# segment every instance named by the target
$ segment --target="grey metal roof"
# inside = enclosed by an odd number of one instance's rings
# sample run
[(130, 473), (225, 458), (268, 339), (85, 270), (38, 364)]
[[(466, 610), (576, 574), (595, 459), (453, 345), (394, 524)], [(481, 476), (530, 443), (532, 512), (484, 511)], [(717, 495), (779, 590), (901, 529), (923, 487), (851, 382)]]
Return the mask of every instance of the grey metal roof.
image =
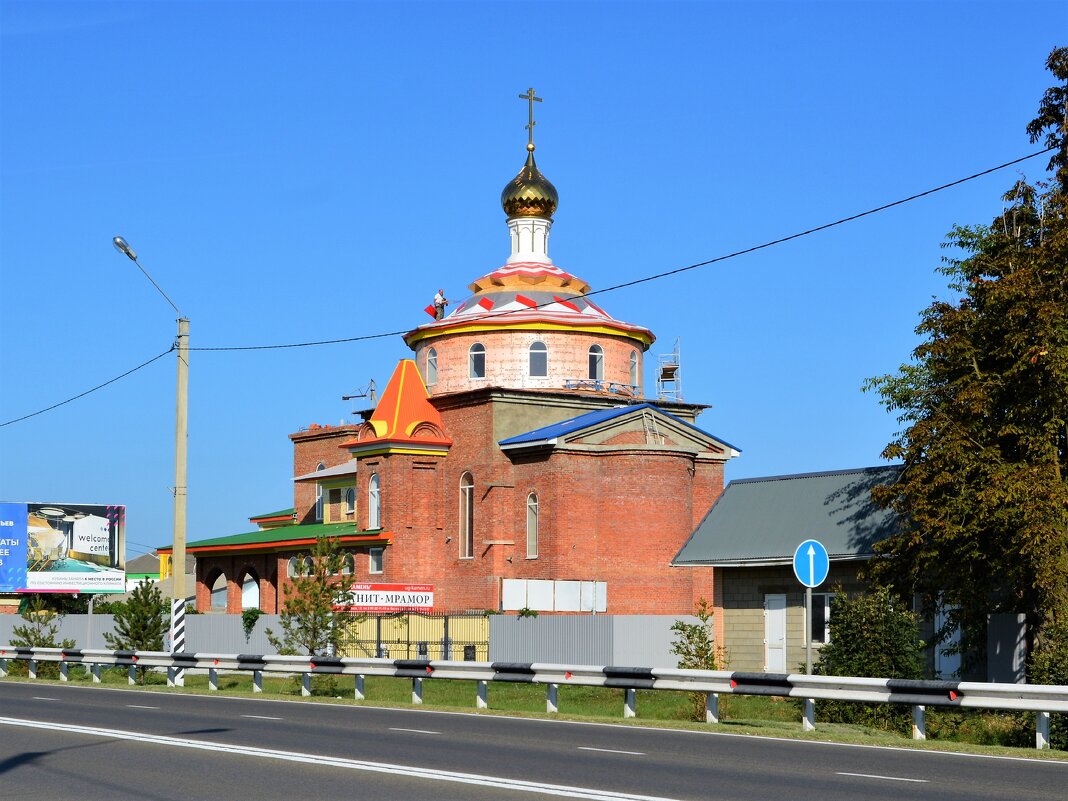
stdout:
[(147, 553), (126, 561), (125, 566), (125, 570), (127, 574), (153, 573), (157, 575), (160, 571), (158, 554), (152, 553)]
[(896, 465), (859, 469), (757, 478), (732, 481), (673, 560), (674, 565), (725, 565), (791, 564), (795, 548), (806, 539), (816, 539), (825, 546), (832, 560), (867, 558), (871, 555), (873, 544), (896, 532), (897, 515), (875, 505), (871, 499), (872, 486), (894, 482), (901, 468)]
[(294, 477), (292, 481), (316, 481), (350, 475), (355, 475), (357, 471), (357, 462), (353, 459), (336, 466)]

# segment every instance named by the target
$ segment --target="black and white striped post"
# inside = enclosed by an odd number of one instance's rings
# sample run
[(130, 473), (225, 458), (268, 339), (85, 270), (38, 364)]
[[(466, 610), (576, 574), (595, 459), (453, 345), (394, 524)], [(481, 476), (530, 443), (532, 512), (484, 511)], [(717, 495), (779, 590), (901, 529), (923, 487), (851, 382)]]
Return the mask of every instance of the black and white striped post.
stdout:
[[(171, 649), (172, 654), (185, 653), (186, 643), (186, 630), (185, 626), (186, 604), (185, 598), (173, 598), (171, 602), (171, 627), (170, 631)], [(168, 685), (184, 687), (184, 669), (180, 667), (169, 667), (168, 672)]]

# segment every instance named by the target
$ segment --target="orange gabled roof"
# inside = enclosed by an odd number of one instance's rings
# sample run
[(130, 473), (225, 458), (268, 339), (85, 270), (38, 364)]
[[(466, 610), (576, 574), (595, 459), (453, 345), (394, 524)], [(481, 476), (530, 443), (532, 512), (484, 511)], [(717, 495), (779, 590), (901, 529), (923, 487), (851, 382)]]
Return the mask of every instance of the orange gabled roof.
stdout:
[[(378, 403), (369, 421), (373, 428), (378, 441), (403, 442), (450, 445), (453, 441), (445, 436), (443, 422), (439, 412), (429, 401), (429, 395), (414, 361), (409, 358), (399, 362)], [(421, 427), (425, 429), (416, 435), (416, 430)], [(428, 426), (434, 429), (433, 433), (426, 430)], [(345, 443), (350, 447), (355, 443)]]

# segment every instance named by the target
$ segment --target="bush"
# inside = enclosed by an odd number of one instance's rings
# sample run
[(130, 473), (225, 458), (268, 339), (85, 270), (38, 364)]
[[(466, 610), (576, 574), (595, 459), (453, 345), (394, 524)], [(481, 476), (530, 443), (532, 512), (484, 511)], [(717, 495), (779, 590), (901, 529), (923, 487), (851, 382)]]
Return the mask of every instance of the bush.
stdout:
[[(677, 620), (670, 629), (677, 635), (671, 647), (671, 652), (679, 657), (678, 668), (686, 669), (716, 670), (723, 660), (715, 644), (712, 618), (713, 614), (710, 610), (706, 599), (702, 598), (696, 603), (694, 615), (699, 621), (696, 625)], [(696, 721), (705, 720), (707, 696), (702, 692), (690, 692), (689, 696), (691, 704), (690, 718)]]
[[(813, 667), (813, 674), (914, 680), (923, 678), (925, 645), (919, 636), (919, 625), (916, 615), (910, 611), (897, 608), (889, 589), (884, 587), (850, 599), (839, 587), (832, 601), (830, 623), (830, 641), (822, 647), (819, 657)], [(851, 702), (819, 701), (818, 717), (829, 722), (850, 723), (905, 733), (911, 730), (911, 711), (907, 705), (865, 704)]]
[[(1042, 630), (1031, 658), (1028, 673), (1028, 681), (1035, 684), (1068, 685), (1068, 624), (1061, 622), (1047, 624)], [(1052, 748), (1068, 750), (1068, 714), (1052, 714), (1050, 722), (1050, 744)]]
[[(57, 644), (58, 626), (64, 615), (51, 609), (45, 599), (39, 596), (33, 596), (20, 605), (20, 616), (26, 624), (13, 627), (12, 632), (11, 644), (18, 647), (63, 648), (72, 648), (76, 645), (74, 640), (67, 639)], [(42, 662), (38, 664), (37, 677), (54, 679), (59, 677), (59, 664), (54, 662)], [(11, 675), (28, 675), (28, 661), (14, 660), (11, 665)]]
[[(157, 585), (146, 579), (141, 581), (133, 591), (125, 604), (114, 611), (114, 633), (104, 633), (104, 639), (108, 647), (115, 650), (163, 651), (164, 636), (169, 628), (169, 605), (163, 598)], [(145, 683), (145, 669), (137, 668), (141, 684)]]

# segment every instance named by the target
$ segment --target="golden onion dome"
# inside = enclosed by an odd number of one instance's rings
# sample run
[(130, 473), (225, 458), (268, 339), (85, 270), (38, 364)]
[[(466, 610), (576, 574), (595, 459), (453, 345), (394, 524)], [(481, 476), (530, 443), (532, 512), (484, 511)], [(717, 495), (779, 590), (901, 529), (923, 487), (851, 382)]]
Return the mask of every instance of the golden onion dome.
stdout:
[(534, 147), (531, 142), (528, 146), (528, 157), (526, 163), (517, 176), (508, 183), (502, 192), (501, 201), (502, 207), (509, 219), (527, 217), (551, 218), (558, 206), (558, 194), (556, 188), (538, 169), (534, 159)]

